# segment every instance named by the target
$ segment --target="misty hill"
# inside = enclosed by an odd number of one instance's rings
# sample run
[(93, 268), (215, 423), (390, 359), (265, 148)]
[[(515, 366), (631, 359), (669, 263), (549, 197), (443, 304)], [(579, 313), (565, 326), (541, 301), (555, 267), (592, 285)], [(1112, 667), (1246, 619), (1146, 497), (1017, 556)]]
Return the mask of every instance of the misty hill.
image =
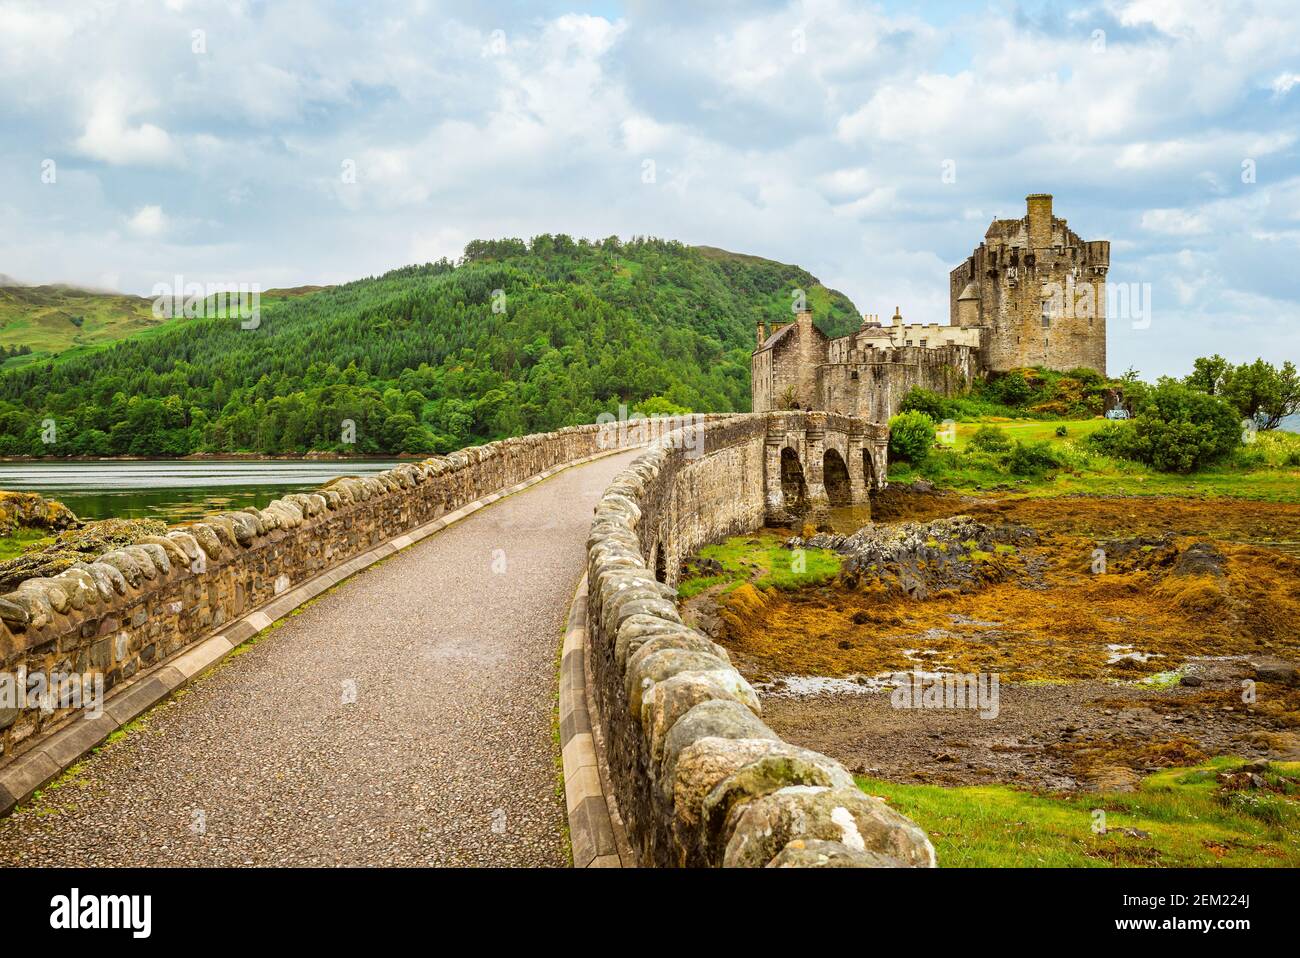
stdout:
[[(756, 321), (788, 319), (793, 289), (802, 289), (826, 333), (840, 335), (859, 323), (854, 304), (801, 269), (759, 258), (657, 240), (581, 242), (550, 235), (532, 239), (471, 242), (459, 266), (444, 260), (289, 298), (263, 301), (260, 327), (246, 331), (235, 318), (187, 319), (147, 330), (107, 348), (22, 365), (0, 372), (0, 454), (181, 455), (197, 451), (303, 452), (310, 450), (445, 452), (474, 442), (587, 422), (625, 402), (646, 411), (749, 409), (749, 359)], [(58, 443), (52, 450), (40, 442), (40, 422), (46, 415), (56, 418)], [(355, 446), (341, 443), (344, 419), (356, 424)]]

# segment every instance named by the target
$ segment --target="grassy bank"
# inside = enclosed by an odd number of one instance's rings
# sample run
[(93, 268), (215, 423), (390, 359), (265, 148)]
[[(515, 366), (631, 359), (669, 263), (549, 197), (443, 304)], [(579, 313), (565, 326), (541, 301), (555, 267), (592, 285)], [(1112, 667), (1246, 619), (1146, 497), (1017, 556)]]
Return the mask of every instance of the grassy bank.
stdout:
[(701, 558), (718, 562), (722, 570), (713, 574), (697, 575), (686, 578), (678, 585), (679, 595), (684, 601), (716, 585), (722, 585), (724, 592), (752, 579), (757, 589), (777, 588), (791, 589), (820, 584), (831, 580), (839, 572), (841, 557), (828, 550), (808, 548), (798, 554), (783, 546), (784, 536), (769, 532), (761, 532), (753, 535), (732, 537), (723, 543), (702, 548), (699, 553)]
[[(1279, 431), (1262, 433), (1222, 464), (1185, 474), (1160, 472), (1138, 463), (1106, 456), (1088, 446), (1085, 438), (1104, 426), (1107, 420), (1098, 418), (1081, 420), (985, 420), (956, 423), (954, 442), (935, 449), (922, 463), (891, 462), (889, 479), (903, 484), (922, 478), (958, 492), (977, 493), (992, 490), (1011, 491), (1035, 496), (1090, 495), (1159, 495), (1229, 497), (1280, 502), (1300, 502), (1300, 465), (1294, 465), (1300, 453), (1300, 435)], [(980, 426), (995, 425), (1015, 441), (1046, 443), (1065, 465), (1026, 474), (1015, 474), (995, 457), (972, 448), (969, 442)]]
[(0, 562), (17, 557), (29, 549), (50, 539), (53, 534), (47, 530), (19, 527), (9, 535), (0, 537)]
[[(949, 787), (899, 784), (867, 778), (856, 779), (866, 793), (880, 797), (927, 829), (942, 867), (1092, 867), (1125, 866), (1178, 867), (1235, 866), (1300, 866), (1300, 762), (1276, 763), (1265, 777), (1271, 789), (1225, 792), (1217, 781), (1217, 773), (1242, 765), (1241, 759), (1219, 758), (1197, 767), (1162, 770), (1145, 778), (1136, 791), (1050, 796), (1001, 786)], [(1094, 831), (1095, 810), (1104, 810), (1105, 834)]]

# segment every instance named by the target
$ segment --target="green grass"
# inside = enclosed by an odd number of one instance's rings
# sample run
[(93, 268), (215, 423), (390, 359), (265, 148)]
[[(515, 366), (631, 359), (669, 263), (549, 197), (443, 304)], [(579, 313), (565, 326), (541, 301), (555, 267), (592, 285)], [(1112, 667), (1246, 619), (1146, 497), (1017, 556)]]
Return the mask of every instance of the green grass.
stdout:
[(20, 527), (9, 535), (0, 537), (0, 561), (8, 560), (16, 557), (36, 546), (52, 539), (52, 535), (48, 530)]
[[(1006, 421), (992, 417), (987, 417), (979, 421), (956, 423), (956, 448), (964, 449), (972, 435), (982, 426), (991, 424), (999, 427), (1013, 439), (1028, 441), (1046, 440), (1053, 442), (1062, 442), (1085, 439), (1108, 422), (1102, 417), (1078, 420), (1020, 420)], [(1056, 430), (1064, 426), (1068, 434), (1064, 437), (1056, 435)]]
[[(721, 575), (701, 576), (683, 580), (677, 587), (681, 598), (688, 599), (716, 585), (724, 585), (727, 591), (753, 578), (755, 587), (765, 589), (773, 586), (785, 590), (828, 582), (839, 572), (841, 557), (830, 550), (811, 548), (804, 549), (801, 556), (781, 545), (783, 538), (772, 533), (760, 533), (753, 535), (732, 537), (723, 543), (702, 548), (699, 553), (704, 558), (717, 560), (724, 567)], [(802, 558), (802, 569), (797, 565)]]
[[(938, 450), (920, 465), (898, 462), (890, 464), (889, 481), (905, 483), (922, 478), (961, 493), (975, 493), (994, 488), (1004, 488), (1033, 496), (1088, 495), (1157, 495), (1227, 497), (1280, 502), (1300, 502), (1300, 466), (1286, 464), (1300, 454), (1300, 435), (1279, 431), (1259, 434), (1255, 442), (1241, 448), (1231, 460), (1190, 474), (1163, 473), (1134, 462), (1108, 457), (1091, 449), (1084, 438), (1104, 425), (1106, 420), (1099, 418), (1084, 420), (983, 421), (957, 423), (954, 447)], [(1078, 467), (1046, 472), (1042, 475), (1018, 476), (997, 465), (986, 455), (965, 451), (971, 437), (980, 426), (991, 424), (1003, 429), (1011, 438), (1028, 442), (1045, 441), (1058, 447)], [(1059, 426), (1066, 426), (1066, 437), (1054, 434)]]
[[(915, 820), (931, 836), (941, 867), (1300, 866), (1300, 762), (1276, 763), (1267, 778), (1289, 790), (1285, 796), (1271, 792), (1222, 792), (1215, 779), (1217, 772), (1239, 766), (1243, 760), (1223, 757), (1197, 767), (1162, 770), (1145, 778), (1136, 791), (1062, 795), (1039, 794), (999, 785), (950, 787), (900, 784), (861, 777), (856, 780), (864, 792), (885, 798), (893, 808)], [(1098, 808), (1105, 812), (1106, 834), (1094, 833), (1094, 813)], [(1147, 838), (1124, 833), (1122, 828), (1147, 832)]]

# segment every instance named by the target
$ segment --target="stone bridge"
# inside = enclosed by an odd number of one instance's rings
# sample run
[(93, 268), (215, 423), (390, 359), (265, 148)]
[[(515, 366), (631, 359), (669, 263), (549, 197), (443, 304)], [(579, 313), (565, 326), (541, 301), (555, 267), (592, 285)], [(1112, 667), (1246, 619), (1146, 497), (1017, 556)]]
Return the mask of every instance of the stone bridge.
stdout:
[[(831, 414), (793, 412), (704, 417), (621, 430), (598, 424), (507, 440), (395, 468), (376, 477), (336, 479), (319, 490), (177, 526), (19, 586), (0, 600), (0, 811), (0, 863), (17, 865), (466, 864), (563, 865), (931, 865), (934, 851), (918, 827), (860, 791), (837, 762), (782, 741), (762, 723), (759, 699), (716, 644), (680, 622), (673, 589), (682, 560), (700, 547), (806, 505), (810, 512), (861, 501), (883, 482), (887, 433), (880, 427)], [(563, 760), (563, 798), (556, 797), (556, 751)], [(558, 690), (553, 656), (564, 634)]]
[(887, 471), (888, 426), (836, 414), (775, 412), (767, 414), (764, 467), (767, 519), (774, 522), (809, 515), (815, 518), (823, 516), (830, 507), (865, 504), (871, 492), (884, 488)]

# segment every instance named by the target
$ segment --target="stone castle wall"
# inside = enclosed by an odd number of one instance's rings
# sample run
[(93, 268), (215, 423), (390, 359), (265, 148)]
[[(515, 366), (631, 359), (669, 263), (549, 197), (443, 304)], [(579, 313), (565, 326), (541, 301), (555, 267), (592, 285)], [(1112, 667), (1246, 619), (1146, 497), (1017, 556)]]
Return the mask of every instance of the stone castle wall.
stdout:
[(744, 416), (708, 425), (702, 457), (692, 458), (671, 436), (654, 444), (612, 483), (599, 504), (588, 542), (588, 654), (605, 732), (610, 776), (629, 837), (643, 866), (934, 865), (934, 850), (921, 828), (858, 789), (846, 769), (823, 755), (785, 743), (763, 723), (757, 694), (731, 664), (727, 652), (699, 632), (683, 624), (676, 605), (675, 560), (708, 542), (757, 527), (763, 516), (761, 469), (754, 466), (770, 435), (831, 433), (842, 425), (824, 414), (784, 413), (778, 417)]
[(852, 354), (858, 361), (826, 364), (820, 368), (820, 383), (825, 409), (879, 423), (885, 423), (898, 412), (903, 399), (914, 386), (947, 396), (958, 395), (972, 384), (979, 371), (978, 350), (961, 344), (923, 347), (881, 348), (856, 351)]
[[(284, 496), (264, 508), (221, 513), (107, 553), (51, 578), (25, 580), (15, 591), (0, 598), (0, 674), (102, 676), (106, 690), (163, 661), (298, 584), (463, 505), (520, 482), (554, 466), (601, 452), (611, 440), (606, 429), (591, 425), (496, 442), (416, 463), (402, 464), (375, 477), (337, 479), (313, 493)], [(6, 708), (0, 702), (0, 765), (6, 764), (44, 733), (74, 717), (75, 708)]]

